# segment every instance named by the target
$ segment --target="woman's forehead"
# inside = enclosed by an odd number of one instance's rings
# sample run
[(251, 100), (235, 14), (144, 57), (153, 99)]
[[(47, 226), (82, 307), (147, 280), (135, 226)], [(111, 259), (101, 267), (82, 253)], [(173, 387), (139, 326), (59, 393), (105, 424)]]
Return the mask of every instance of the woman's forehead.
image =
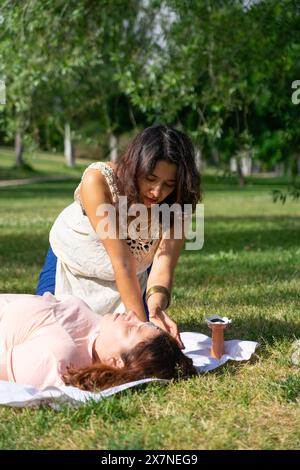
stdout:
[(144, 323), (147, 323), (145, 324), (151, 327), (156, 329), (161, 330), (159, 327), (152, 322), (150, 321)]
[(150, 330), (160, 332), (163, 330), (152, 322), (150, 321), (147, 322), (142, 322), (144, 323), (140, 324), (139, 329), (140, 330), (146, 326), (148, 327), (148, 330), (152, 329)]
[(157, 174), (157, 176), (165, 177), (167, 174), (170, 178), (172, 177), (176, 178), (177, 169), (177, 165), (175, 163), (169, 162), (162, 160), (160, 160), (156, 162), (156, 164), (151, 172)]

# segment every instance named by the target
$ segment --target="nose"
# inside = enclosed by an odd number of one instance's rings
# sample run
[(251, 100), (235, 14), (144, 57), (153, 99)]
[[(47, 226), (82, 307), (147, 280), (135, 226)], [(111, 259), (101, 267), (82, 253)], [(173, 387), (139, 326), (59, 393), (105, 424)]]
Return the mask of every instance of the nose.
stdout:
[(151, 191), (151, 195), (152, 195), (154, 199), (159, 199), (159, 198), (161, 194), (161, 186), (159, 185), (155, 185), (157, 186), (152, 187)]
[(124, 316), (124, 319), (127, 321), (133, 320), (137, 320), (138, 318), (136, 314), (133, 310), (128, 311)]

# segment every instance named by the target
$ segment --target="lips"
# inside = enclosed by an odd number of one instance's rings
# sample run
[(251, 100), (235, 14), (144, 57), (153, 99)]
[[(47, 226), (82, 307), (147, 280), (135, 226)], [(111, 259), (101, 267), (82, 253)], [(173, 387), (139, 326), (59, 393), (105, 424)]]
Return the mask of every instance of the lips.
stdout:
[(144, 198), (146, 199), (146, 203), (147, 202), (155, 204), (158, 202), (158, 199), (154, 200), (156, 199), (152, 199), (148, 197)]

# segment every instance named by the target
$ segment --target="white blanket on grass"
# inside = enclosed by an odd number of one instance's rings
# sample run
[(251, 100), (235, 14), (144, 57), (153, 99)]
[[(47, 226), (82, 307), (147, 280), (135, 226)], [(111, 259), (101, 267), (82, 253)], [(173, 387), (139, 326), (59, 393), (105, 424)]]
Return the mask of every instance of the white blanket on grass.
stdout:
[[(113, 387), (102, 392), (95, 393), (83, 391), (71, 386), (52, 387), (48, 387), (42, 390), (38, 390), (29, 385), (16, 384), (12, 382), (0, 381), (0, 405), (19, 407), (34, 406), (42, 404), (50, 404), (53, 408), (59, 407), (59, 404), (67, 402), (74, 405), (78, 405), (90, 399), (97, 401), (131, 387), (154, 381), (158, 381), (166, 384), (168, 380), (154, 379), (145, 379)], [(235, 340), (225, 341), (225, 354), (219, 359), (214, 359), (210, 356), (211, 338), (200, 333), (190, 332), (184, 332), (181, 336), (186, 348), (183, 352), (193, 360), (194, 365), (199, 373), (201, 373), (212, 370), (220, 366), (229, 360), (239, 361), (248, 360), (254, 352), (258, 343), (251, 341), (247, 341)]]

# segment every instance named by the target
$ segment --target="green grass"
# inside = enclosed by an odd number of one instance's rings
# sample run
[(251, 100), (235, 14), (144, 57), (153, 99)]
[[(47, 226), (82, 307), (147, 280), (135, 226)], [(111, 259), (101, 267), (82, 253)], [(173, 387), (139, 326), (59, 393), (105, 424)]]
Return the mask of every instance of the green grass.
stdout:
[[(0, 408), (0, 448), (5, 449), (298, 449), (300, 442), (300, 400), (299, 367), (291, 363), (291, 343), (300, 336), (300, 280), (300, 203), (290, 201), (284, 205), (272, 202), (272, 182), (256, 184), (252, 181), (243, 189), (209, 178), (205, 186), (205, 244), (200, 252), (182, 252), (176, 271), (170, 313), (179, 323), (182, 331), (197, 331), (210, 334), (204, 320), (204, 315), (223, 314), (231, 317), (233, 322), (226, 332), (226, 339), (258, 340), (261, 344), (252, 360), (244, 363), (228, 363), (217, 370), (187, 381), (167, 385), (151, 384), (139, 390), (132, 389), (106, 399), (97, 404), (92, 402), (75, 409), (66, 406), (59, 412), (49, 408), (27, 409)], [(56, 216), (71, 201), (76, 182), (64, 181), (5, 188), (0, 189), (0, 291), (33, 293), (48, 245), (48, 232)]]
[(53, 154), (45, 152), (40, 152), (33, 154), (24, 153), (25, 166), (19, 168), (14, 166), (15, 158), (13, 150), (10, 148), (4, 147), (0, 147), (0, 181), (5, 180), (29, 178), (54, 177), (58, 176), (75, 177), (80, 177), (82, 171), (91, 161), (80, 158), (76, 160), (76, 167), (70, 168), (65, 165), (64, 158), (59, 154)]

